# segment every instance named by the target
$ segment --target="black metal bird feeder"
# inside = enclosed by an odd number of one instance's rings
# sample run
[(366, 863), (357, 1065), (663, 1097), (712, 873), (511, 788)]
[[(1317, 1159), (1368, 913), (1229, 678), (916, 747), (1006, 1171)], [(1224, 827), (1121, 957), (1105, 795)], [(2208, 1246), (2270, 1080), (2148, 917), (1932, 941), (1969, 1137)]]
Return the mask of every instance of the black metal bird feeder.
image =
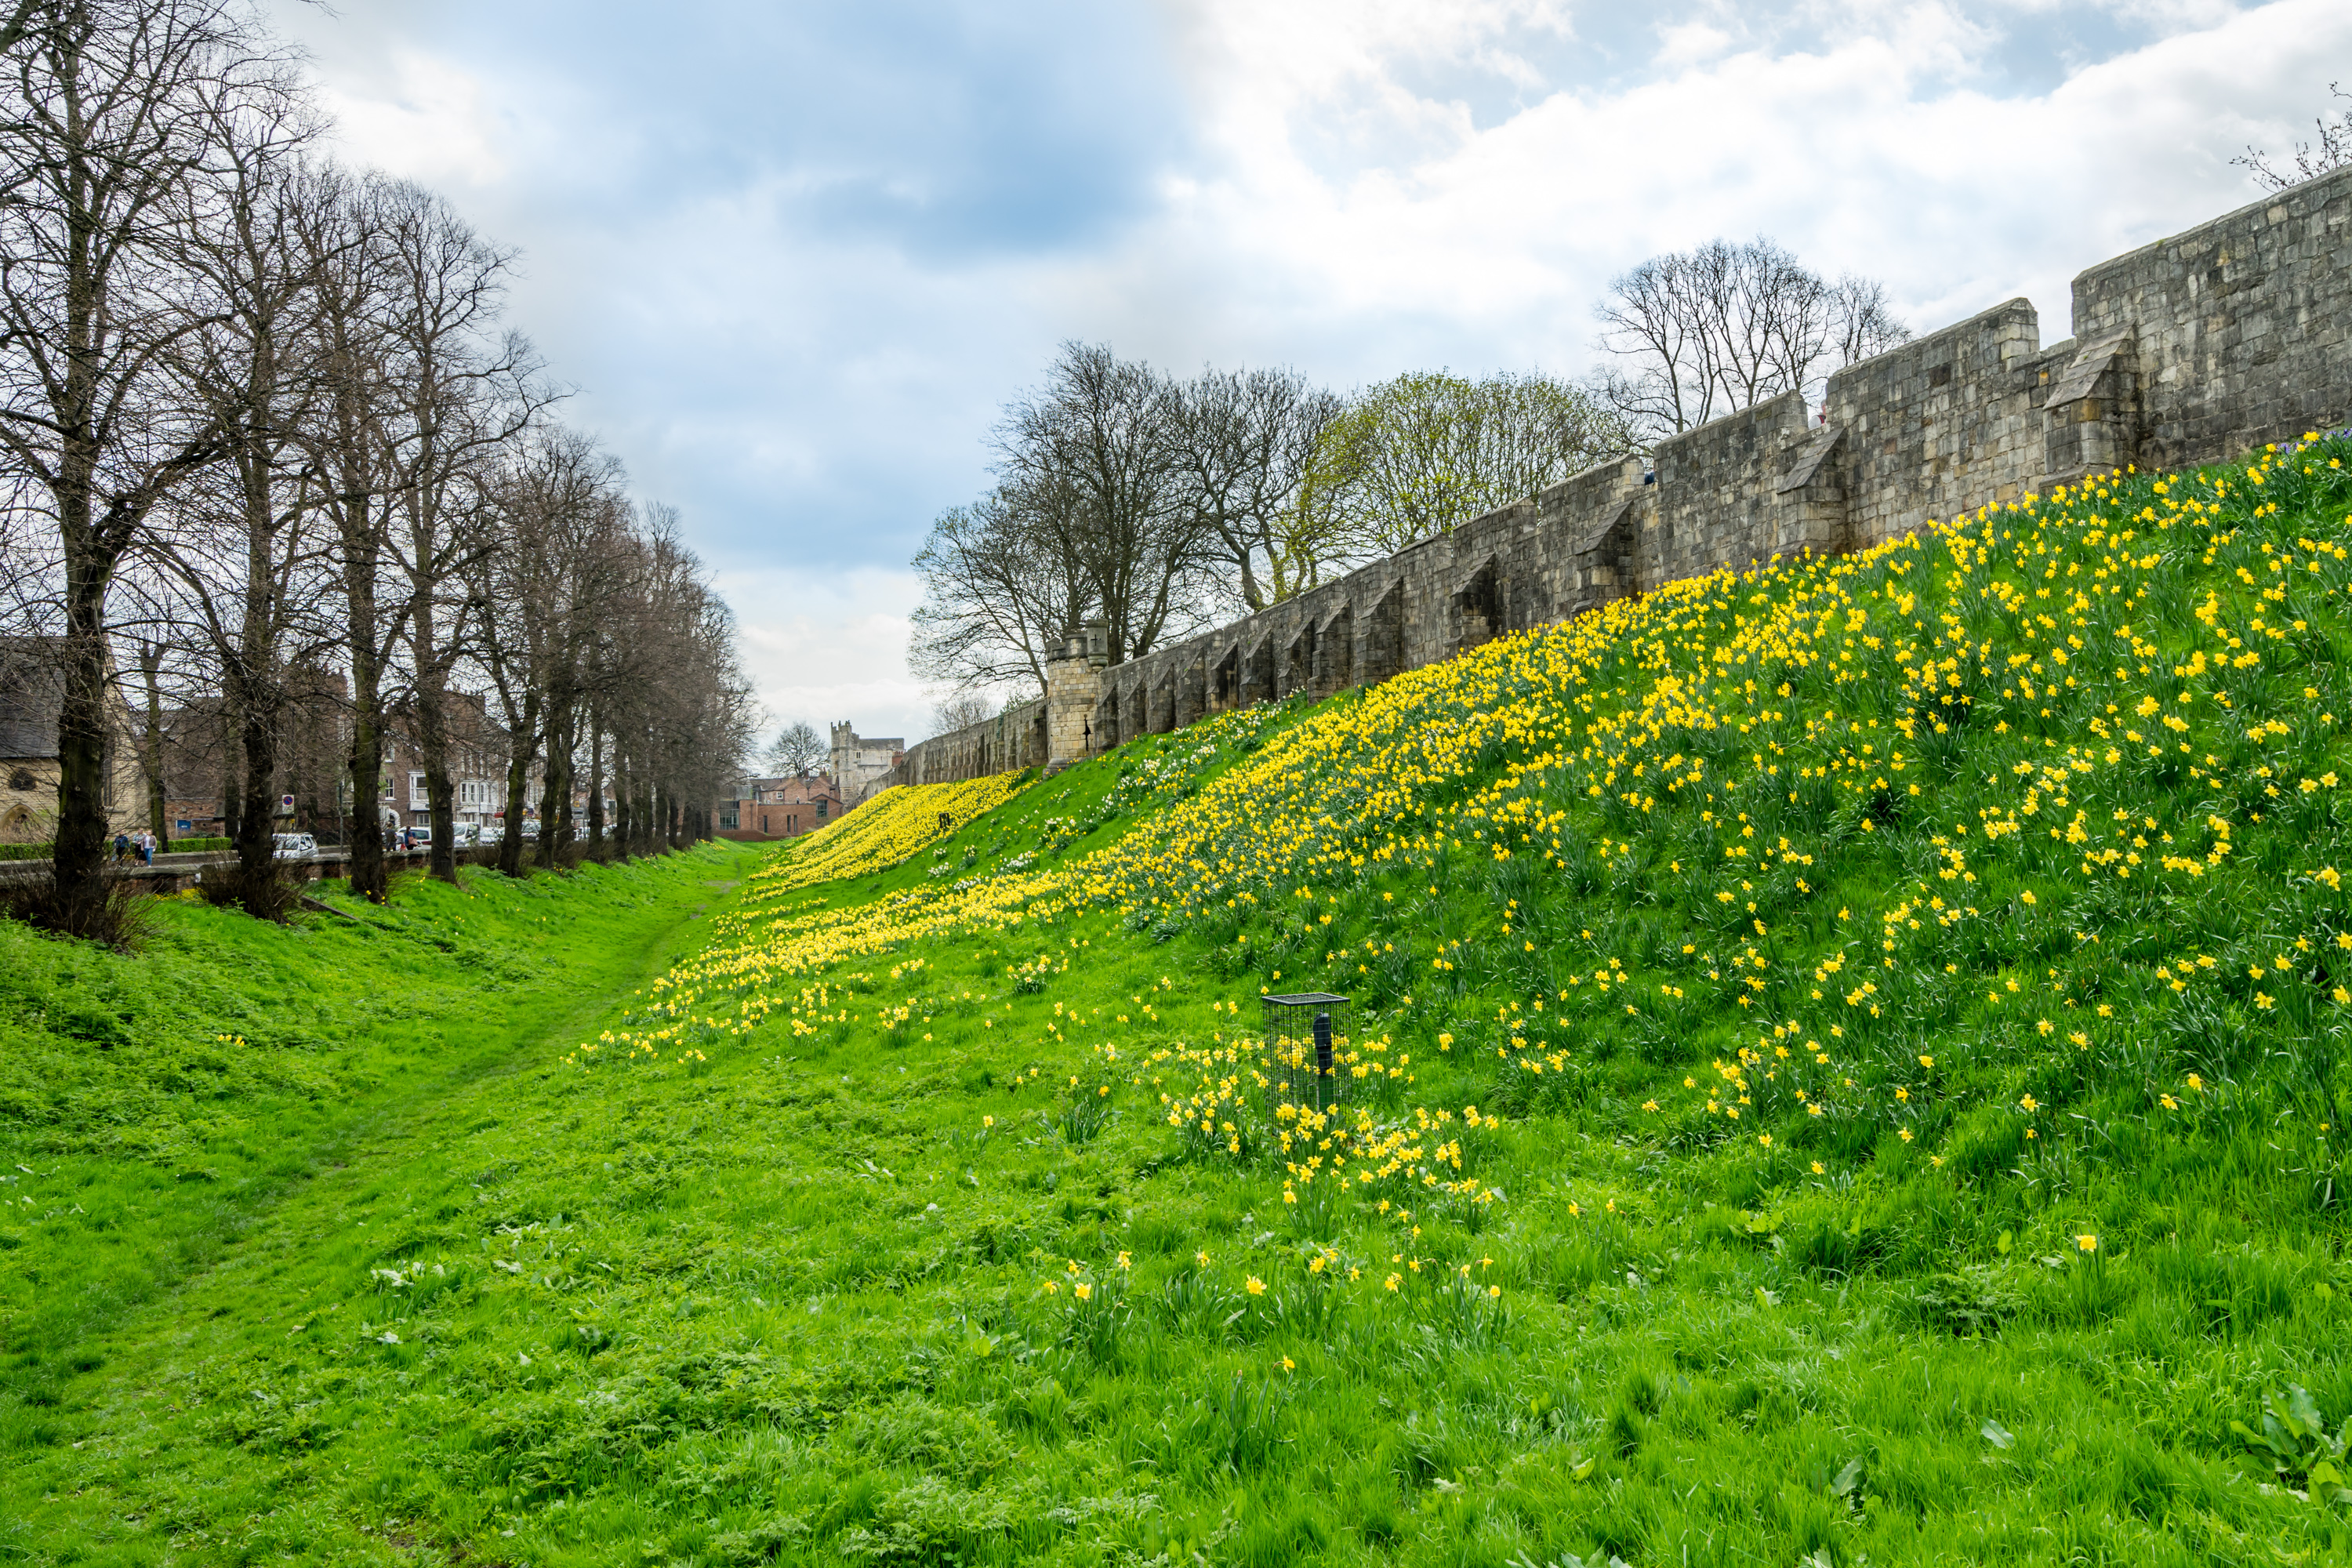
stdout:
[(1351, 1045), (1349, 997), (1317, 993), (1263, 996), (1263, 1024), (1272, 1076), (1281, 1102), (1324, 1111), (1354, 1097), (1356, 1053)]

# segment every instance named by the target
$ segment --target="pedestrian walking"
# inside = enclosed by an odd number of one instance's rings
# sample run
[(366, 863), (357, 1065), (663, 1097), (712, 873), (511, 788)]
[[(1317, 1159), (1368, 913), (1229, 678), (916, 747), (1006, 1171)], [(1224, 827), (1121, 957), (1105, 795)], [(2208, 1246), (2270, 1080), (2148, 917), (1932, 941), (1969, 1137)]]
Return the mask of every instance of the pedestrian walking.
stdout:
[(127, 833), (118, 831), (113, 841), (113, 858), (116, 863), (121, 863), (129, 858), (130, 841)]

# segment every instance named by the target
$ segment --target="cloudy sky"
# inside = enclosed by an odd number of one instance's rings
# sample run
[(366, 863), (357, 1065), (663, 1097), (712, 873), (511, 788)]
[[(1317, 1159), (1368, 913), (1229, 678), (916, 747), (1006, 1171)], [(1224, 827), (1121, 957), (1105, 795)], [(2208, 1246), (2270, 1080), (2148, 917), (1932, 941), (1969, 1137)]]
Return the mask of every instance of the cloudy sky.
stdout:
[(2044, 342), (2067, 336), (2068, 279), (2088, 264), (2243, 205), (2257, 194), (2233, 155), (2288, 146), (2352, 70), (2352, 6), (2342, 0), (2005, 0), (1628, 5), (1572, 0), (271, 0), (283, 30), (308, 47), (345, 157), (433, 184), (488, 234), (524, 252), (511, 314), (577, 393), (569, 416), (622, 457), (642, 498), (676, 503), (740, 616), (746, 664), (773, 717), (919, 738), (931, 703), (904, 665), (910, 559), (934, 514), (985, 485), (989, 427), (1064, 339), (1098, 340), (1170, 367), (1286, 363), (1342, 389), (1413, 368), (1586, 370), (1593, 305), (1611, 276), (1656, 251), (1765, 232), (1822, 269), (1883, 277), (1912, 327), (1926, 331), (2021, 293), (2042, 309)]

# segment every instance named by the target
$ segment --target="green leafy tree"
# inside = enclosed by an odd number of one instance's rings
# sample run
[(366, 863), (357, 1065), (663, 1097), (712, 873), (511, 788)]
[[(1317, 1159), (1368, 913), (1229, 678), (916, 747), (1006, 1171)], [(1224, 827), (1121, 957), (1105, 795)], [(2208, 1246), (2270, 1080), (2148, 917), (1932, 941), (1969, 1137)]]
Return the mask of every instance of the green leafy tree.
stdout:
[(1540, 374), (1499, 374), (1475, 381), (1436, 371), (1402, 374), (1360, 393), (1326, 428), (1287, 529), (1303, 553), (1340, 542), (1355, 552), (1387, 552), (1439, 533), (1634, 448), (1629, 423), (1580, 386)]

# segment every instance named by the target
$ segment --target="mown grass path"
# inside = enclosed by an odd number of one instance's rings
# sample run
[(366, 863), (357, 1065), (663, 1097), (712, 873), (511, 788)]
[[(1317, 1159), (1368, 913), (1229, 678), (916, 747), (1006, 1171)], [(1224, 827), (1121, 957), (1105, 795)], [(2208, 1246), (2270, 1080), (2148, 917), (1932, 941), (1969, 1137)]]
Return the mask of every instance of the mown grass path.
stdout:
[[(688, 855), (567, 879), (478, 879), (463, 892), (419, 881), (353, 921), (313, 915), (281, 931), (195, 905), (168, 906), (144, 952), (130, 959), (5, 930), (0, 996), (0, 1316), (6, 1378), (0, 1384), (0, 1561), (116, 1560), (119, 1543), (142, 1561), (146, 1521), (173, 1517), (172, 1497), (191, 1494), (184, 1476), (153, 1494), (121, 1500), (128, 1515), (93, 1525), (44, 1457), (66, 1457), (150, 1392), (184, 1381), (197, 1324), (244, 1331), (278, 1316), (253, 1289), (313, 1253), (383, 1169), (457, 1140), (518, 1064), (537, 1063), (702, 939), (698, 917), (725, 896), (755, 852), (717, 845)], [(199, 1529), (151, 1536), (158, 1560), (215, 1561), (223, 1544)]]

